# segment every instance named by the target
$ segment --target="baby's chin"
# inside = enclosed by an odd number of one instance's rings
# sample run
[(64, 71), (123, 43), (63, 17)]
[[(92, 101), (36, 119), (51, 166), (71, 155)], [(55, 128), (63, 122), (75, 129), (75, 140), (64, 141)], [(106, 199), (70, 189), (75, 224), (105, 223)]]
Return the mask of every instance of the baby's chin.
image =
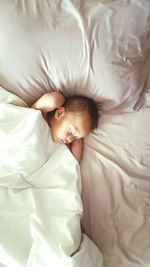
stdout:
[(51, 131), (51, 135), (53, 142), (58, 143), (65, 144), (64, 140), (63, 139), (58, 137), (59, 136), (54, 135)]
[(58, 143), (64, 143), (63, 140), (52, 135), (52, 138), (53, 142)]

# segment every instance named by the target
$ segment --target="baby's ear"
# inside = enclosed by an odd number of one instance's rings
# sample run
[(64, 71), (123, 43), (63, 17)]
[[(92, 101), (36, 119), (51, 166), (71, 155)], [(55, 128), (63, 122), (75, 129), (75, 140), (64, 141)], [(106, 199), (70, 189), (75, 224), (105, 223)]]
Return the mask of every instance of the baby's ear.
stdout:
[(64, 107), (60, 107), (56, 109), (55, 114), (55, 118), (58, 119), (63, 118), (65, 114), (65, 108)]

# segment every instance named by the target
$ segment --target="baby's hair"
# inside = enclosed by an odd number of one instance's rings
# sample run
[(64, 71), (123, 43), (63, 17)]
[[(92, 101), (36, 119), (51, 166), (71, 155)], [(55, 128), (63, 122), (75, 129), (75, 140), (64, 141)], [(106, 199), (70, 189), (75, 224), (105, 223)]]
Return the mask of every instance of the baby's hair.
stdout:
[(77, 95), (75, 96), (67, 97), (64, 102), (63, 107), (65, 108), (66, 112), (81, 112), (85, 111), (89, 115), (91, 124), (91, 130), (94, 130), (98, 125), (98, 120), (99, 116), (98, 113), (98, 107), (95, 101), (89, 98), (84, 96)]

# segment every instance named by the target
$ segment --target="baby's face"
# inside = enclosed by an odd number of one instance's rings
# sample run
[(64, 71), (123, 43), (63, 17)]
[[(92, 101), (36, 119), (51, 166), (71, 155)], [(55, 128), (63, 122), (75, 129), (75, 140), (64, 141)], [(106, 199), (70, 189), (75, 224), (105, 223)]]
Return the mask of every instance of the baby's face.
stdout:
[(89, 133), (91, 130), (91, 126), (88, 114), (85, 112), (80, 113), (74, 112), (65, 112), (65, 108), (61, 107), (56, 110), (54, 117), (51, 122), (51, 125), (50, 123), (52, 137), (55, 142), (66, 143), (70, 143), (74, 141), (75, 139), (79, 139), (84, 137), (89, 134)]

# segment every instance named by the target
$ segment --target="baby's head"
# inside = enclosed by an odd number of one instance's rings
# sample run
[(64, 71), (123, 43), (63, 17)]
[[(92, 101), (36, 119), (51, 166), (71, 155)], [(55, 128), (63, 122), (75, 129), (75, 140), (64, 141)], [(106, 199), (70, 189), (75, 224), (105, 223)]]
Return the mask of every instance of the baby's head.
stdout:
[(74, 96), (72, 97), (66, 98), (64, 104), (60, 107), (56, 109), (50, 118), (49, 123), (51, 130), (52, 137), (55, 142), (66, 143), (70, 143), (74, 141), (75, 139), (79, 139), (84, 137), (97, 127), (98, 121), (98, 111), (96, 103), (91, 99), (86, 97), (80, 96)]

